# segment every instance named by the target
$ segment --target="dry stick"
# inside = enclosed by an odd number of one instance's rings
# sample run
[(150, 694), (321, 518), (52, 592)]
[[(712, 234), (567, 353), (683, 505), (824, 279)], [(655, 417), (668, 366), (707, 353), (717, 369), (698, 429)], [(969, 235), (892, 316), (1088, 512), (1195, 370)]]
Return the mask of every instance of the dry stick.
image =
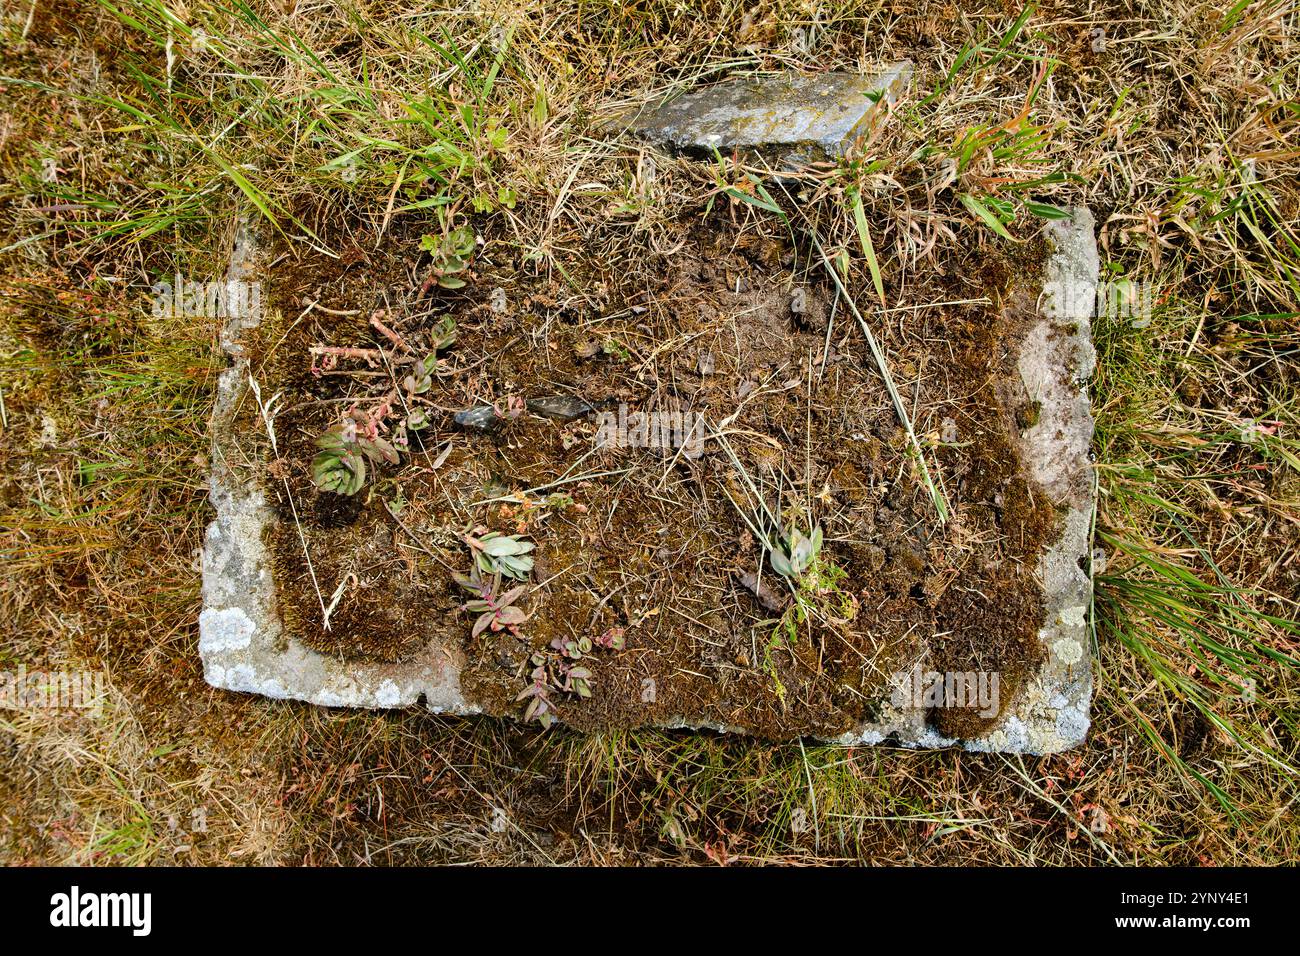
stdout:
[[(775, 528), (775, 534), (779, 536), (782, 527), (778, 518), (769, 510), (762, 494), (755, 486), (723, 433), (709, 426), (715, 438), (731, 460), (733, 466), (740, 475), (744, 485), (741, 489), (753, 497), (758, 505), (753, 517), (739, 505), (724, 486), (722, 490), (724, 495), (733, 506), (746, 526), (757, 539), (761, 548), (755, 580), (758, 587), (762, 586), (764, 556), (779, 546), (779, 541), (758, 528), (755, 522), (762, 522), (764, 518)], [(794, 582), (782, 576), (787, 588), (794, 594)], [(751, 630), (754, 658), (757, 662), (757, 645), (753, 641), (753, 631)], [(777, 508), (780, 509), (780, 492), (778, 491)]]
[(883, 315), (902, 312), (912, 312), (930, 308), (936, 308), (963, 305), (983, 304), (984, 305), (991, 304), (991, 300), (985, 296), (974, 298), (925, 303), (877, 310), (879, 314)]
[[(1060, 812), (1068, 820), (1073, 821), (1077, 818), (1069, 809), (1053, 798), (1041, 787), (1036, 785), (1025, 769), (1023, 763), (1023, 755), (1015, 754), (1016, 759), (1014, 763), (1007, 755), (999, 753), (998, 755), (1008, 767), (1015, 771), (1020, 780), (1014, 782), (1029, 795), (1034, 796), (1048, 803)], [(1120, 862), (1110, 846), (1093, 834), (1091, 827), (1084, 825), (1078, 828), (1096, 847), (1105, 852), (1113, 863)]]
[(813, 817), (815, 842), (815, 852), (820, 853), (820, 831), (817, 800), (803, 739), (799, 737), (799, 744), (804, 766)]
[(811, 418), (812, 388), (811, 376), (812, 364), (812, 354), (811, 349), (808, 354), (806, 385), (806, 411), (805, 434), (805, 473), (804, 477), (805, 491), (805, 505), (804, 510), (809, 523), (809, 533), (812, 533), (812, 511), (811, 507), (812, 493), (811, 444)]
[(829, 359), (829, 350), (831, 346), (832, 335), (834, 328), (836, 314), (840, 300), (840, 296), (837, 289), (836, 296), (832, 303), (824, 345), (822, 360), (819, 372), (819, 381), (823, 379)]
[(412, 351), (406, 340), (389, 327), (382, 321), (381, 316), (387, 313), (383, 309), (374, 311), (370, 318), (370, 324), (396, 347), (407, 353)]
[(384, 502), (385, 509), (389, 515), (396, 523), (412, 540), (416, 548), (431, 557), (445, 569), (452, 573), (456, 572), (442, 558), (424, 544), (422, 540), (400, 517), (394, 510), (390, 503)]
[(309, 303), (304, 310), (304, 315), (313, 310), (321, 312), (328, 315), (343, 317), (349, 317), (362, 314), (360, 310), (339, 310), (326, 307), (319, 305), (319, 299)]
[[(744, 490), (753, 497), (757, 504), (760, 518), (764, 516), (780, 533), (781, 523), (767, 507), (765, 499), (754, 485), (724, 434), (710, 425), (714, 437), (727, 454), (744, 483)], [(773, 545), (767, 534), (758, 530), (750, 520), (748, 515), (727, 492), (726, 496), (737, 509), (746, 523), (759, 539), (761, 543), (767, 545), (770, 549)]]
[(332, 615), (343, 595), (345, 589), (349, 583), (358, 584), (359, 580), (358, 576), (353, 572), (349, 572), (340, 582), (333, 595), (324, 616), (324, 629), (329, 630), (329, 622)]
[(527, 496), (579, 481), (626, 474), (634, 469), (630, 468), (583, 474), (559, 480), (543, 485), (530, 488), (523, 491), (472, 502), (468, 507), (474, 507), (504, 501), (517, 501), (520, 496)]
[[(322, 309), (318, 304), (319, 300), (309, 302), (303, 310), (272, 348), (265, 355), (259, 364), (259, 372), (267, 363), (302, 320), (314, 309)], [(332, 312), (334, 310), (323, 310)]]
[[(490, 807), (498, 809), (497, 805), (490, 800), (458, 769), (440, 752), (436, 749), (431, 751), (438, 756), (448, 768), (460, 778), (463, 783)], [(506, 812), (505, 817), (506, 822), (516, 830), (533, 846), (535, 850), (554, 866), (558, 864), (533, 838), (528, 832), (521, 827)]]
[(327, 356), (337, 358), (361, 359), (371, 363), (387, 357), (383, 350), (360, 347), (332, 346), (317, 345), (309, 347), (309, 354), (313, 356)]

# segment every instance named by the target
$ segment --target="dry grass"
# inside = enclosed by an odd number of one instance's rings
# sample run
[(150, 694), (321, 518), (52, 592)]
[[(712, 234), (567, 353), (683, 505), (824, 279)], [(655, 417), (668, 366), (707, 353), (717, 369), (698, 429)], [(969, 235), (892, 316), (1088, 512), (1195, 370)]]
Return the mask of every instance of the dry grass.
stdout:
[[(999, 5), (845, 3), (831, 16), (804, 2), (479, 3), (474, 14), (379, 5), (218, 7), (137, 3), (12, 6), (0, 28), (5, 65), (0, 83), (0, 254), (6, 262), (0, 320), (0, 503), (3, 508), (0, 667), (103, 669), (111, 689), (102, 717), (0, 711), (0, 857), (7, 862), (817, 862), (1266, 863), (1298, 858), (1296, 616), (1300, 501), (1296, 361), (1300, 304), (1300, 17), (1291, 2), (1041, 5), (1027, 12)], [(659, 161), (591, 132), (618, 109), (728, 71), (865, 67), (906, 56), (918, 63), (917, 92), (857, 163), (806, 181), (802, 200), (833, 253), (848, 250), (861, 305), (875, 288), (852, 205), (860, 195), (889, 306), (906, 305), (917, 278), (954, 244), (1003, 243), (960, 196), (1007, 202), (1006, 231), (1024, 239), (1039, 226), (1025, 202), (1088, 202), (1099, 216), (1104, 263), (1113, 274), (1156, 284), (1160, 302), (1150, 326), (1099, 322), (1096, 401), (1100, 539), (1110, 554), (1098, 588), (1094, 728), (1085, 748), (1048, 759), (787, 746), (654, 731), (591, 736), (413, 714), (342, 714), (215, 693), (202, 682), (195, 646), (208, 410), (216, 372), (215, 329), (151, 318), (146, 290), (162, 274), (216, 275), (237, 209), (255, 207), (294, 243), (339, 246), (404, 215), (405, 187), (419, 173), (459, 212), (487, 203), (506, 255), (562, 277), (586, 242), (615, 240), (628, 264), (674, 245), (674, 224), (714, 196), (743, 231), (774, 229), (742, 167)], [(598, 302), (599, 283), (574, 288), (577, 299)]]

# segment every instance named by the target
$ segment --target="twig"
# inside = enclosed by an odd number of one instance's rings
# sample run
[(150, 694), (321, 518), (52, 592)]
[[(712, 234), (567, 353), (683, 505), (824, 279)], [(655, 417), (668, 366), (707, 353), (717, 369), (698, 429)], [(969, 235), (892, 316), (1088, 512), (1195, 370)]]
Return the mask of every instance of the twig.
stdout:
[(815, 852), (820, 854), (820, 831), (816, 796), (806, 752), (802, 738), (799, 738), (799, 744), (804, 766), (809, 793), (814, 826), (815, 846)]
[(380, 318), (386, 313), (380, 308), (370, 316), (370, 324), (396, 347), (403, 351), (408, 353), (412, 351), (409, 345), (402, 336), (387, 326)]

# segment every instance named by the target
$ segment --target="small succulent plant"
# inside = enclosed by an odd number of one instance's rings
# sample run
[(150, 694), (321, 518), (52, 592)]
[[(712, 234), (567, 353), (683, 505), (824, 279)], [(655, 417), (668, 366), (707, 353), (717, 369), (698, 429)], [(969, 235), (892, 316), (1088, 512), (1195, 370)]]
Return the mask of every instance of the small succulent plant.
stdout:
[(408, 396), (413, 397), (424, 394), (431, 388), (433, 373), (437, 367), (438, 360), (436, 353), (430, 353), (427, 357), (414, 363), (411, 371), (403, 380), (403, 386)]
[(583, 655), (591, 652), (594, 643), (589, 637), (583, 636), (576, 639), (571, 639), (559, 637), (553, 639), (549, 646), (563, 658), (574, 660), (581, 659)]
[[(340, 421), (330, 428), (316, 440), (319, 451), (312, 463), (313, 481), (320, 490), (351, 496), (366, 485), (366, 460), (399, 464), (402, 451), (409, 447), (408, 433), (421, 431), (431, 423), (428, 410), (416, 400), (430, 389), (439, 361), (438, 353), (456, 342), (457, 330), (455, 318), (445, 317), (432, 332), (431, 352), (423, 359), (406, 359), (411, 369), (402, 382), (406, 400), (399, 402), (399, 391), (395, 389), (367, 410), (355, 407)], [(398, 335), (380, 325), (385, 334), (407, 348)], [(381, 437), (381, 432), (389, 433), (390, 438)]]
[(516, 702), (529, 701), (524, 711), (524, 720), (537, 720), (545, 730), (555, 722), (554, 705), (550, 698), (551, 686), (549, 682), (550, 677), (544, 655), (533, 655), (534, 668), (530, 675), (530, 683), (516, 696)]
[(820, 526), (815, 526), (810, 535), (804, 535), (799, 529), (794, 529), (774, 543), (770, 550), (770, 561), (773, 568), (777, 573), (789, 578), (797, 578), (805, 572), (819, 553), (822, 543), (822, 531)]
[(456, 342), (458, 335), (456, 320), (450, 316), (445, 316), (433, 332), (432, 349), (436, 353), (447, 349)]
[(624, 628), (613, 627), (594, 639), (584, 635), (577, 638), (555, 637), (546, 648), (533, 653), (530, 659), (533, 669), (529, 676), (529, 683), (517, 696), (516, 701), (529, 701), (524, 713), (524, 720), (537, 720), (546, 728), (555, 721), (555, 705), (552, 695), (561, 693), (584, 699), (592, 697), (593, 673), (583, 660), (596, 647), (620, 651), (625, 647)]
[(332, 426), (317, 439), (318, 454), (313, 459), (311, 468), (314, 483), (319, 489), (349, 496), (359, 491), (366, 482), (366, 461), (397, 463), (401, 458), (391, 442), (377, 436), (370, 436), (359, 433), (355, 419), (350, 418)]
[(585, 666), (561, 665), (562, 679), (561, 690), (570, 693), (574, 693), (583, 698), (590, 698), (592, 694), (590, 682), (593, 676), (592, 672)]
[(462, 288), (466, 283), (460, 274), (469, 268), (469, 259), (474, 251), (476, 240), (473, 228), (467, 224), (445, 230), (442, 235), (427, 234), (421, 238), (420, 247), (431, 254), (433, 261), (432, 281), (440, 287), (448, 290)]
[(354, 494), (364, 486), (366, 478), (365, 459), (354, 441), (349, 441), (342, 435), (342, 425), (335, 425), (318, 438), (316, 443), (319, 450), (312, 462), (312, 474), (315, 485), (321, 490), (349, 496)]
[(534, 559), (528, 554), (536, 548), (533, 542), (525, 540), (520, 535), (502, 535), (496, 532), (487, 532), (478, 537), (467, 535), (466, 539), (477, 566), (483, 574), (498, 574), (517, 580), (525, 580), (532, 571)]
[(555, 720), (555, 705), (551, 697), (552, 693), (574, 694), (581, 698), (590, 698), (593, 675), (590, 669), (578, 663), (584, 653), (583, 646), (589, 651), (592, 645), (589, 639), (583, 638), (578, 641), (558, 637), (550, 642), (549, 649), (535, 652), (530, 659), (533, 668), (529, 676), (529, 683), (516, 697), (516, 702), (529, 701), (523, 714), (524, 720), (536, 720), (548, 729)]
[(517, 633), (516, 628), (528, 619), (528, 614), (514, 604), (528, 590), (524, 584), (500, 594), (502, 581), (500, 573), (485, 578), (476, 563), (468, 575), (455, 574), (454, 578), (460, 586), (477, 597), (464, 603), (463, 608), (478, 614), (471, 632), (471, 637), (477, 637), (489, 629), (495, 631), (508, 630), (512, 633)]
[(446, 350), (457, 341), (458, 331), (455, 319), (447, 315), (432, 332), (431, 350), (424, 358), (414, 362), (411, 371), (403, 380), (403, 386), (409, 399), (424, 394), (431, 388), (433, 375), (437, 372), (439, 361), (439, 352)]

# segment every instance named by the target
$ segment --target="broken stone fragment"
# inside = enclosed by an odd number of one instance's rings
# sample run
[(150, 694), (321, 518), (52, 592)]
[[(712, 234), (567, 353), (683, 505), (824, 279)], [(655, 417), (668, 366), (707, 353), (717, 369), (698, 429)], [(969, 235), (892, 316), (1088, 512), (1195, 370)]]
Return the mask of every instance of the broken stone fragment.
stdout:
[(572, 396), (548, 396), (535, 399), (529, 399), (526, 404), (528, 410), (534, 414), (563, 421), (567, 421), (587, 416), (595, 410), (592, 405), (580, 398)]
[(755, 596), (763, 608), (769, 611), (780, 611), (786, 602), (752, 571), (747, 571), (739, 575), (738, 582)]
[(462, 427), (485, 431), (493, 429), (503, 420), (494, 407), (490, 405), (482, 405), (456, 412), (453, 417), (454, 422)]
[(714, 149), (723, 152), (740, 149), (774, 152), (787, 159), (818, 160), (842, 156), (848, 148), (866, 137), (911, 77), (911, 64), (905, 61), (868, 74), (830, 73), (815, 75), (788, 74), (728, 80), (662, 104), (648, 106), (621, 123), (630, 133), (679, 151), (711, 155)]
[[(528, 411), (534, 414), (563, 421), (572, 420), (590, 415), (595, 411), (594, 407), (583, 399), (572, 396), (546, 396), (529, 400), (525, 403)], [(516, 415), (504, 415), (493, 405), (480, 405), (454, 413), (453, 419), (457, 425), (467, 428), (485, 431), (495, 428), (508, 418)]]

